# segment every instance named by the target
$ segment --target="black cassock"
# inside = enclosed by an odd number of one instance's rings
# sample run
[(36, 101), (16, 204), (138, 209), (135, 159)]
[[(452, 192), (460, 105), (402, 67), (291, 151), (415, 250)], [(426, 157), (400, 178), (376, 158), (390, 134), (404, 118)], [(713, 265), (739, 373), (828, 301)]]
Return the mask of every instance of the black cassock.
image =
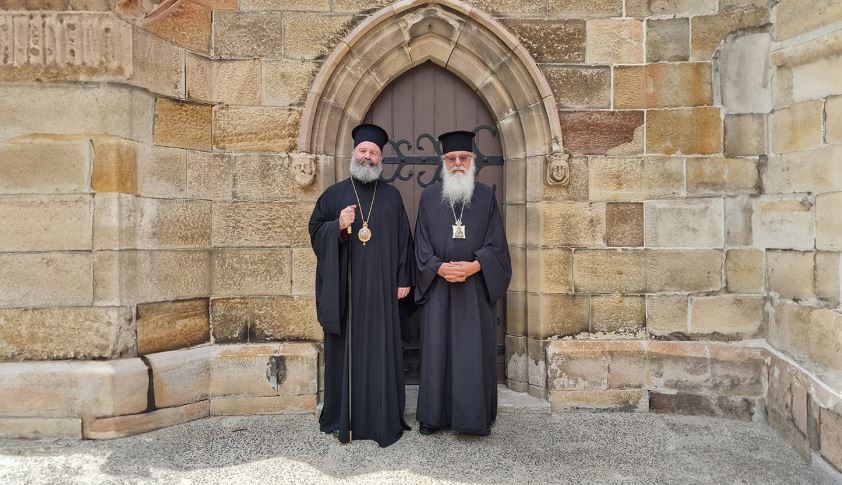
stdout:
[[(338, 432), (340, 441), (348, 442), (349, 422), (355, 439), (371, 439), (385, 447), (397, 441), (408, 427), (404, 418), (405, 396), (398, 287), (410, 287), (414, 284), (412, 235), (399, 191), (385, 182), (378, 182), (369, 224), (373, 236), (364, 247), (358, 236), (362, 223), (358, 207), (351, 237), (340, 237), (338, 218), (340, 211), (348, 206), (357, 204), (350, 178), (328, 188), (318, 199), (309, 223), (311, 243), (317, 258), (316, 293), (318, 319), (324, 328), (325, 384), (323, 409), (319, 420), (321, 431), (328, 433)], [(348, 257), (351, 261), (351, 352), (352, 358), (351, 407), (349, 420), (348, 343)], [(376, 183), (363, 184), (354, 180), (363, 212), (367, 218)]]
[[(453, 239), (454, 215), (450, 205), (441, 200), (442, 186), (440, 182), (425, 189), (421, 198), (415, 236), (417, 273), (416, 302), (421, 304), (421, 370), (417, 418), (420, 423), (434, 428), (450, 426), (454, 431), (487, 435), (496, 417), (497, 399), (495, 355), (496, 340), (494, 302), (505, 295), (511, 276), (511, 262), (501, 216), (492, 189), (486, 185), (477, 182), (470, 206), (464, 208), (463, 221), (466, 239)], [(444, 261), (480, 261), (481, 271), (461, 283), (450, 283), (436, 274)], [(455, 208), (456, 217), (461, 213), (458, 204)]]

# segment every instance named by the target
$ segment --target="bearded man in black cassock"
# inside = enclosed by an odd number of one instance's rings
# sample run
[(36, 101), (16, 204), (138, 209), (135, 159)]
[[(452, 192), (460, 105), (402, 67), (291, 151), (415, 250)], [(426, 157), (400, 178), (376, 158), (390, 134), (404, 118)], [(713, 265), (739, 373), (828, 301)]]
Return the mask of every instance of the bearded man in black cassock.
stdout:
[(511, 262), (501, 216), (492, 188), (474, 181), (475, 165), (472, 151), (474, 132), (458, 131), (440, 135), (443, 157), (442, 181), (430, 186), (422, 193), (416, 227), (416, 259), (417, 271), (416, 302), (421, 304), (421, 337), (420, 380), (417, 416), (422, 434), (429, 434), (448, 426), (454, 431), (488, 436), (497, 412), (495, 315), (494, 303), (506, 293), (511, 276)]
[(388, 139), (386, 132), (376, 125), (364, 124), (351, 131), (355, 146), (350, 164), (351, 177), (331, 186), (319, 197), (309, 223), (310, 242), (317, 257), (316, 298), (318, 319), (324, 330), (325, 384), (323, 409), (319, 421), (322, 432), (335, 434), (340, 442), (347, 443), (354, 439), (370, 439), (385, 447), (397, 441), (408, 427), (404, 418), (405, 395), (400, 325), (399, 300), (407, 296), (414, 283), (412, 235), (399, 190), (379, 180), (382, 169), (382, 150)]

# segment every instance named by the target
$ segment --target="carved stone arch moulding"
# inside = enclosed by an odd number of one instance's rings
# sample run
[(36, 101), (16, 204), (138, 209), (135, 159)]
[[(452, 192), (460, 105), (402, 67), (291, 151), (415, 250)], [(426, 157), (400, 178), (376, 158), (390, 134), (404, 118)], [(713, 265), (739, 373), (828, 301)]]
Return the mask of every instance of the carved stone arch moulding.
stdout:
[[(349, 131), (364, 118), (370, 106), (385, 87), (402, 73), (426, 61), (432, 61), (457, 75), (479, 95), (496, 119), (506, 160), (525, 173), (515, 175), (524, 186), (511, 194), (521, 203), (526, 201), (527, 164), (536, 166), (536, 174), (528, 178), (543, 182), (545, 157), (562, 152), (561, 130), (556, 104), (547, 81), (523, 45), (501, 24), (483, 12), (459, 1), (449, 0), (430, 1), (406, 0), (381, 9), (356, 27), (334, 50), (322, 66), (309, 92), (301, 121), (299, 148), (301, 152), (347, 158), (353, 149)], [(542, 182), (529, 191), (542, 191)]]

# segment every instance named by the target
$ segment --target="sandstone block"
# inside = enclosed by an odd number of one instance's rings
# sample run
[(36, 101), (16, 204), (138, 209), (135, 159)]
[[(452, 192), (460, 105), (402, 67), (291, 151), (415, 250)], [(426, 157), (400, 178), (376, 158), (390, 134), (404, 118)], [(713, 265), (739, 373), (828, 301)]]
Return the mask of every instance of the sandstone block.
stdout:
[(573, 291), (572, 278), (572, 252), (567, 249), (528, 249), (526, 266), (530, 268), (540, 268), (540, 271), (530, 272), (526, 275), (528, 280), (537, 277), (541, 279), (534, 283), (536, 288), (540, 288), (542, 292), (553, 293), (567, 293)]
[(67, 141), (20, 143), (0, 143), (0, 171), (3, 175), (0, 185), (0, 194), (23, 194), (84, 193), (89, 191), (89, 176), (92, 156), (90, 145), (86, 140)]
[(261, 64), (259, 59), (239, 60), (212, 60), (205, 57), (191, 54), (187, 56), (187, 98), (212, 103), (221, 103), (237, 105), (261, 105)]
[(766, 116), (754, 114), (745, 114), (741, 115), (726, 115), (724, 122), (724, 151), (727, 156), (741, 156), (760, 155), (766, 153)]
[(5, 417), (0, 419), (0, 437), (7, 439), (43, 439), (48, 438), (71, 439), (82, 439), (82, 423), (79, 417), (56, 417), (52, 418), (36, 417), (29, 418), (25, 417)]
[(842, 345), (840, 345), (840, 325), (842, 325), (842, 316), (834, 310), (813, 308), (804, 306), (794, 303), (782, 303), (775, 304), (774, 315), (769, 321), (768, 340), (775, 347), (797, 358), (806, 358), (820, 365), (833, 369), (842, 369)]
[(249, 58), (253, 57), (270, 58), (280, 58), (283, 51), (283, 37), (282, 14), (275, 12), (216, 12), (214, 16), (214, 55), (225, 58)]
[(715, 248), (724, 246), (724, 208), (723, 199), (694, 199), (654, 201), (648, 201), (644, 203), (645, 222), (644, 233), (645, 246), (650, 247), (708, 247)]
[[(569, 160), (570, 180), (567, 186), (558, 185), (547, 186), (545, 182), (546, 170), (544, 156), (527, 159), (527, 170), (526, 197), (528, 201), (543, 200), (567, 200), (588, 201), (588, 157), (573, 157)], [(507, 207), (507, 221), (511, 217)]]
[[(242, 0), (239, 5), (240, 10), (247, 11), (254, 10), (258, 11), (277, 10), (302, 11), (329, 11), (331, 6), (330, 0)], [(213, 402), (211, 406), (213, 409)]]
[(719, 250), (688, 250), (654, 250), (646, 251), (645, 263), (646, 273), (646, 293), (672, 292), (694, 292), (717, 291), (722, 288), (721, 275), (723, 263), (723, 252)]
[(214, 296), (223, 296), (289, 294), (291, 289), (290, 249), (216, 249), (212, 255), (213, 292)]
[(129, 436), (188, 422), (210, 416), (208, 400), (182, 406), (160, 409), (146, 413), (97, 419), (85, 424), (83, 431), (85, 439), (111, 439)]
[(778, 154), (804, 150), (816, 147), (822, 143), (823, 117), (823, 102), (819, 100), (801, 102), (785, 109), (773, 111), (771, 115), (771, 138), (773, 151)]
[(176, 300), (190, 298), (207, 297), (210, 291), (210, 250), (133, 250), (120, 252), (121, 299), (126, 303)]
[(189, 198), (217, 200), (228, 200), (232, 199), (233, 183), (233, 160), (230, 155), (225, 154), (191, 151), (187, 151), (187, 190)]
[(173, 198), (187, 198), (186, 150), (176, 148), (149, 146), (144, 146), (140, 151), (137, 166), (137, 194), (146, 197)]
[(647, 113), (647, 153), (658, 153), (670, 155), (678, 153), (683, 154), (712, 154), (720, 152), (722, 144), (720, 110), (716, 107), (699, 107), (692, 108), (669, 110), (652, 110)]
[(738, 336), (744, 338), (749, 338), (755, 335), (760, 331), (764, 321), (763, 300), (762, 296), (745, 296), (724, 295), (708, 297), (691, 297), (690, 314), (690, 332), (697, 334), (721, 334), (727, 336)]
[(702, 106), (712, 104), (711, 69), (710, 64), (705, 62), (696, 62), (692, 63), (660, 63), (637, 66), (620, 66), (614, 70), (614, 108), (656, 108)]
[(646, 286), (646, 272), (644, 252), (639, 250), (576, 250), (574, 254), (573, 274), (575, 291), (585, 293), (643, 293)]
[(705, 390), (710, 377), (710, 365), (707, 348), (702, 344), (686, 342), (649, 341), (649, 353), (652, 384), (656, 390), (682, 391), (691, 392)]
[(624, 246), (631, 247), (644, 245), (644, 207), (642, 203), (608, 203), (606, 206), (606, 242), (608, 246)]
[(507, 326), (506, 330), (507, 334), (518, 337), (527, 335), (527, 294), (522, 292), (507, 291), (506, 312)]
[(248, 342), (249, 308), (249, 299), (245, 298), (215, 298), (211, 300), (210, 310), (211, 322), (211, 330), (214, 343), (227, 343)]
[(604, 245), (605, 224), (605, 205), (600, 203), (572, 202), (546, 202), (541, 205), (541, 226), (543, 230), (543, 235), (541, 242), (543, 246), (599, 246)]
[(752, 200), (752, 222), (753, 242), (756, 247), (784, 249), (809, 250), (814, 248), (813, 218), (810, 205), (805, 201), (794, 199), (778, 199), (767, 198)]
[(647, 310), (646, 321), (647, 328), (650, 334), (657, 336), (666, 336), (674, 333), (681, 334), (686, 334), (688, 331), (688, 297), (675, 295), (663, 296), (651, 295), (646, 298), (646, 308)]
[(504, 24), (510, 32), (516, 36), (538, 63), (583, 63), (585, 58), (585, 20), (545, 20), (531, 19), (529, 20), (505, 20)]
[(811, 1), (807, 0), (791, 0), (777, 5), (775, 29), (776, 40), (784, 40), (808, 32), (842, 19), (842, 6), (832, 0)]
[(133, 353), (134, 345), (134, 329), (131, 310), (127, 308), (90, 307), (66, 307), (43, 309), (8, 309), (0, 310), (0, 360), (35, 360), (116, 358)]
[(212, 9), (198, 1), (188, 0), (176, 3), (168, 7), (166, 11), (141, 21), (141, 25), (143, 29), (159, 36), (175, 44), (197, 52), (209, 53), (211, 48), (212, 24)]
[(553, 411), (572, 410), (628, 411), (644, 411), (648, 409), (648, 391), (632, 390), (598, 390), (594, 391), (550, 391), (548, 399)]
[(630, 64), (643, 62), (643, 25), (640, 21), (628, 19), (596, 19), (587, 21), (586, 61), (590, 64)]
[(321, 341), (323, 336), (322, 329), (316, 318), (315, 300), (310, 298), (301, 298), (297, 297), (287, 298), (255, 298), (250, 300), (249, 339), (253, 342), (280, 340), (302, 340)]
[(317, 408), (317, 395), (295, 395), (291, 396), (251, 397), (211, 399), (210, 404), (210, 416), (266, 415), (271, 414), (312, 414)]
[(589, 176), (589, 195), (591, 200), (624, 201), (641, 201), (645, 199), (665, 198), (684, 195), (685, 190), (684, 171), (684, 160), (676, 158), (622, 158), (594, 157), (588, 162)]
[(653, 16), (685, 16), (687, 17), (715, 13), (718, 6), (716, 0), (649, 0), (649, 10)]
[(201, 150), (210, 150), (212, 145), (211, 141), (212, 125), (212, 106), (200, 104), (170, 100), (165, 98), (158, 98), (155, 104), (154, 143), (159, 145)]
[(719, 195), (750, 194), (759, 192), (760, 178), (756, 160), (739, 158), (687, 158), (686, 163), (687, 191), (688, 195)]
[(133, 67), (129, 83), (149, 90), (154, 93), (182, 99), (185, 95), (185, 50), (158, 36), (152, 35), (145, 30), (135, 27), (132, 31), (132, 63)]
[(556, 351), (548, 350), (548, 387), (549, 391), (596, 390), (606, 390), (608, 385), (608, 371), (609, 357), (600, 352), (598, 347), (593, 346), (592, 348), (572, 349), (563, 348)]
[(728, 292), (735, 293), (763, 293), (765, 285), (765, 255), (763, 250), (745, 249), (729, 249), (726, 254), (725, 270), (726, 272), (726, 284)]
[(93, 256), (94, 298), (94, 306), (116, 306), (120, 305), (119, 253), (116, 251), (94, 251)]
[(156, 408), (167, 408), (207, 400), (210, 387), (210, 370), (217, 351), (211, 346), (192, 348), (148, 354), (146, 358), (152, 368), (155, 402)]
[(243, 155), (235, 157), (235, 175), (234, 198), (240, 200), (291, 201), (316, 200), (320, 194), (323, 183), (323, 170), (317, 169), (313, 184), (302, 188), (296, 184), (292, 158), (287, 155)]
[(3, 392), (4, 399), (0, 401), (0, 415), (8, 417), (20, 416), (41, 417), (63, 417), (76, 416), (87, 418), (143, 412), (147, 405), (148, 372), (146, 367), (140, 359), (124, 359), (104, 362), (20, 362), (0, 364), (0, 388)]
[(263, 105), (272, 106), (299, 106), (304, 104), (308, 91), (319, 68), (319, 64), (311, 61), (285, 59), (272, 62), (264, 59), (262, 69)]
[(815, 298), (815, 291), (814, 280), (815, 270), (814, 262), (815, 252), (776, 251), (767, 251), (768, 281), (769, 291), (778, 294), (781, 298), (803, 300)]
[(561, 111), (560, 119), (565, 149), (575, 153), (588, 154), (634, 155), (643, 153), (643, 140), (644, 118), (643, 111)]
[(842, 222), (839, 217), (842, 206), (842, 192), (820, 194), (816, 196), (815, 214), (816, 220), (816, 249), (837, 251), (842, 250)]
[(629, 297), (621, 296), (594, 296), (591, 301), (591, 332), (597, 332), (635, 335), (638, 330), (645, 328), (646, 314), (644, 296), (633, 296)]
[(317, 352), (312, 345), (287, 343), (278, 345), (229, 345), (220, 348), (211, 369), (211, 394), (213, 398), (229, 396), (255, 397), (266, 396), (315, 395), (317, 390)]
[(208, 299), (202, 298), (198, 299), (173, 302), (142, 304), (137, 306), (137, 336), (138, 354), (142, 355), (190, 347), (209, 341), (209, 320)]
[(121, 205), (121, 242), (124, 247), (143, 249), (196, 249), (210, 247), (211, 211), (211, 202), (198, 200), (134, 198)]
[[(536, 17), (546, 15), (547, 2), (536, 0), (529, 0), (513, 2), (494, 0), (476, 0), (472, 4), (477, 8), (495, 17)], [(389, 3), (382, 0), (367, 0), (365, 4), (374, 4), (374, 6), (381, 6)], [(337, 0), (336, 3), (349, 4), (353, 4), (359, 8), (359, 2), (352, 2), (349, 0)]]
[(0, 253), (0, 307), (86, 306), (92, 304), (93, 296), (93, 284), (91, 268), (91, 252), (48, 252), (46, 253)]
[(610, 357), (610, 362), (608, 370), (608, 383), (609, 389), (649, 389), (651, 385), (649, 358), (645, 348), (645, 341), (635, 340), (615, 341), (607, 350)]
[(646, 25), (647, 33), (646, 37), (647, 47), (647, 62), (661, 62), (688, 61), (690, 54), (690, 24), (688, 18), (674, 18), (670, 19), (648, 19)]
[(67, 250), (89, 250), (92, 246), (92, 197), (88, 195), (66, 195), (44, 196), (15, 195), (3, 197), (0, 201), (0, 251), (44, 251)]
[(304, 249), (295, 247), (292, 251), (291, 267), (292, 279), (291, 293), (295, 295), (312, 295), (315, 291), (315, 278), (316, 258), (314, 252), (309, 248)]
[(309, 236), (306, 225), (312, 211), (311, 203), (289, 203), (243, 202), (223, 203), (214, 203), (213, 211), (212, 242), (214, 247), (239, 246), (244, 247), (267, 246), (292, 246), (305, 247), (309, 245)]
[[(719, 90), (723, 106), (728, 113), (768, 113), (773, 108), (773, 95), (769, 80), (769, 63), (767, 57), (754, 55), (758, 52), (764, 52), (770, 50), (771, 38), (768, 33), (763, 32), (745, 35), (731, 39), (720, 47), (718, 56), (714, 61), (719, 72)], [(709, 58), (707, 51), (703, 56), (705, 60)]]
[(842, 296), (842, 262), (841, 253), (833, 252), (817, 252), (815, 261), (816, 267), (816, 275), (815, 282), (817, 295), (819, 299), (827, 303), (832, 307), (839, 307)]
[(549, 0), (548, 10), (549, 16), (556, 16), (576, 18), (618, 17), (622, 15), (623, 10), (622, 1), (616, 0), (591, 0), (584, 2), (577, 0)]
[(124, 86), (92, 84), (79, 85), (65, 84), (34, 84), (30, 86), (20, 85), (0, 85), (0, 111), (4, 116), (4, 124), (0, 131), (0, 138), (5, 140), (34, 133), (52, 134), (107, 133), (118, 137), (149, 142), (151, 137), (153, 98), (148, 93)]
[(750, 421), (754, 413), (755, 400), (743, 397), (713, 396), (683, 393), (671, 394), (656, 392), (651, 392), (650, 397), (649, 408), (651, 412), (666, 414), (678, 414), (698, 416), (723, 417)]
[(547, 66), (542, 69), (559, 108), (566, 109), (609, 108), (611, 103), (611, 73), (609, 67), (551, 67)]
[(842, 143), (842, 96), (828, 98), (826, 101), (825, 108), (825, 128), (826, 132), (825, 135), (826, 139), (825, 142), (829, 144)]
[(751, 200), (747, 196), (724, 199), (725, 215), (725, 233), (726, 245), (731, 246), (748, 246), (752, 244), (753, 235), (752, 232), (752, 205)]
[(763, 178), (764, 188), (767, 193), (791, 193), (806, 192), (819, 193), (833, 191), (842, 191), (842, 168), (836, 161), (842, 157), (842, 144), (819, 147), (820, 148), (770, 157)]
[(768, 9), (764, 7), (760, 8), (751, 8), (737, 9), (713, 15), (698, 16), (693, 18), (691, 22), (691, 59), (696, 60), (709, 60), (720, 44), (728, 34), (735, 31), (758, 27), (768, 23), (769, 19)]
[(288, 58), (303, 59), (320, 59), (326, 56), (337, 44), (356, 24), (356, 17), (348, 15), (331, 15), (307, 13), (293, 13), (284, 15), (283, 23), (284, 39), (284, 56)]
[(136, 193), (138, 188), (138, 169), (139, 147), (136, 142), (115, 137), (107, 136), (97, 136), (90, 139), (93, 146), (93, 164), (91, 176), (91, 189), (96, 192), (115, 192), (131, 194)]
[(575, 335), (589, 330), (589, 298), (585, 296), (569, 295), (534, 294), (530, 293), (527, 297), (528, 337), (535, 339), (539, 339), (557, 335)]
[(253, 151), (286, 152), (294, 151), (297, 145), (298, 137), (298, 125), (301, 115), (301, 111), (272, 107), (223, 107), (217, 111), (214, 117), (214, 149), (237, 151)]
[(820, 435), (821, 445), (821, 455), (838, 469), (842, 469), (842, 417), (838, 414), (826, 409), (821, 409), (821, 431)]

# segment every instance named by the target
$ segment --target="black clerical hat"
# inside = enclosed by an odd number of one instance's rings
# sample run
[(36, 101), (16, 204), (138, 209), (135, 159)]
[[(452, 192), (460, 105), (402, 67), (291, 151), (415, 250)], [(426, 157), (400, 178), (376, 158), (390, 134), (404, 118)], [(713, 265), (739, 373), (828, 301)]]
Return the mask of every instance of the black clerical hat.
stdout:
[(443, 155), (444, 154), (455, 151), (462, 151), (473, 152), (473, 138), (476, 136), (474, 132), (461, 130), (444, 133), (437, 138), (441, 141)]
[(388, 133), (382, 128), (373, 124), (362, 124), (355, 127), (352, 131), (352, 139), (353, 137), (355, 147), (362, 142), (367, 141), (374, 143), (382, 150), (388, 141)]

